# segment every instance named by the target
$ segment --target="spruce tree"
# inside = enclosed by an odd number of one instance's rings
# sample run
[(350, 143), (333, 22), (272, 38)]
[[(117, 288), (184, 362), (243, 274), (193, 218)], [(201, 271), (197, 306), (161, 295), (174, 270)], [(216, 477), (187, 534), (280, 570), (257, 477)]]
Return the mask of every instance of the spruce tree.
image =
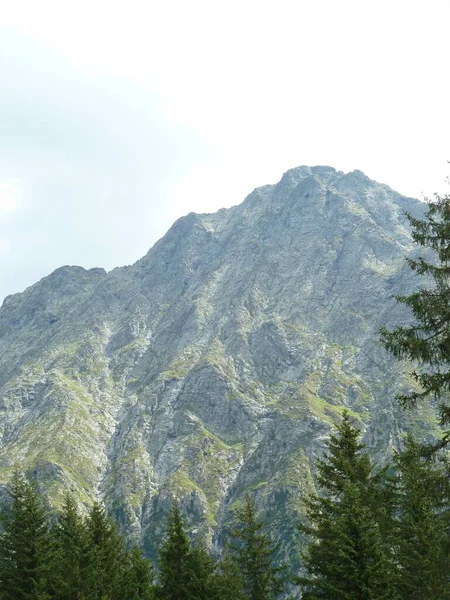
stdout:
[(55, 600), (77, 600), (85, 597), (88, 590), (87, 585), (92, 578), (91, 570), (91, 564), (88, 559), (88, 536), (87, 527), (78, 511), (77, 504), (70, 494), (66, 496), (53, 533), (56, 551), (55, 572), (56, 577), (54, 594)]
[(379, 478), (374, 474), (370, 459), (359, 439), (359, 430), (353, 427), (348, 414), (344, 413), (342, 422), (327, 443), (327, 452), (323, 458), (317, 461), (318, 481), (321, 495), (312, 495), (305, 499), (307, 521), (299, 528), (311, 538), (303, 558), (307, 574), (298, 580), (303, 590), (303, 598), (309, 600), (323, 598), (329, 600), (392, 600), (396, 598), (393, 579), (393, 568), (387, 550), (388, 544), (383, 540), (382, 531), (374, 499), (381, 496), (377, 489)]
[(175, 503), (171, 508), (168, 516), (166, 536), (159, 550), (159, 583), (157, 597), (163, 600), (190, 600), (192, 597), (192, 591), (190, 585), (190, 554), (191, 552), (190, 543), (184, 530), (183, 522), (180, 507)]
[(397, 478), (395, 547), (397, 560), (399, 565), (398, 578), (398, 587), (402, 598), (410, 600), (427, 600), (434, 598), (441, 600), (450, 600), (450, 484), (448, 474), (440, 464), (424, 458), (421, 453), (421, 446), (409, 438), (404, 451), (396, 456)]
[(192, 546), (185, 532), (180, 508), (177, 503), (173, 503), (168, 516), (166, 536), (159, 550), (159, 584), (156, 591), (156, 596), (161, 600), (214, 600), (215, 594), (214, 564), (206, 549), (202, 545)]
[(124, 577), (125, 585), (125, 597), (129, 600), (154, 600), (154, 586), (153, 582), (154, 578), (153, 569), (149, 560), (143, 557), (139, 548), (135, 545), (127, 554), (127, 560)]
[(90, 566), (88, 582), (89, 598), (97, 600), (123, 600), (126, 596), (125, 592), (126, 586), (125, 578), (127, 559), (123, 537), (118, 533), (116, 525), (99, 503), (94, 503), (86, 521), (88, 544), (87, 558)]
[(10, 507), (3, 516), (4, 530), (0, 538), (0, 581), (2, 596), (5, 600), (45, 600), (51, 598), (54, 557), (54, 552), (51, 539), (48, 516), (43, 500), (34, 483), (16, 473), (13, 477), (8, 490), (11, 501)]
[(200, 540), (191, 546), (191, 554), (190, 559), (191, 565), (193, 598), (197, 600), (217, 600), (216, 573), (216, 562), (213, 558), (208, 550), (204, 541)]
[(229, 545), (230, 550), (234, 555), (241, 572), (245, 596), (250, 600), (272, 600), (276, 598), (282, 593), (284, 586), (283, 568), (274, 566), (274, 554), (278, 548), (271, 543), (267, 534), (263, 531), (264, 525), (262, 521), (257, 519), (254, 500), (246, 493), (242, 508), (236, 509), (236, 523), (230, 533), (231, 539)]
[(216, 600), (217, 596), (216, 575), (216, 562), (207, 548), (204, 540), (199, 540), (193, 544), (191, 549), (192, 579), (194, 598), (201, 600)]
[(236, 557), (232, 552), (229, 547), (227, 547), (223, 556), (218, 565), (218, 568), (216, 574), (216, 582), (217, 596), (218, 600), (248, 600), (248, 596), (244, 593), (244, 579)]
[[(447, 401), (450, 390), (450, 196), (436, 196), (435, 202), (428, 202), (428, 209), (423, 220), (406, 215), (412, 227), (412, 236), (415, 243), (428, 250), (427, 256), (407, 260), (412, 270), (429, 281), (425, 287), (407, 296), (396, 296), (397, 301), (409, 307), (416, 321), (413, 325), (396, 327), (392, 330), (381, 328), (381, 339), (387, 350), (400, 359), (407, 359), (421, 366), (411, 373), (421, 389), (397, 397), (403, 406), (415, 406), (418, 400), (429, 397), (438, 399), (442, 426), (450, 423), (450, 407)], [(450, 439), (448, 433), (444, 438), (444, 442)]]

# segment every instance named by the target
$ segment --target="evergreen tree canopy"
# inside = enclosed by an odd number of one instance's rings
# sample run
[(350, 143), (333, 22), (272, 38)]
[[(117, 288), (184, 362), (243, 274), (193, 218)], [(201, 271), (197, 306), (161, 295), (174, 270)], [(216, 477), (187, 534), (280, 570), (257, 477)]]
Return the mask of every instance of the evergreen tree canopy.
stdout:
[(191, 598), (189, 581), (190, 577), (190, 543), (184, 530), (181, 511), (178, 505), (174, 504), (170, 510), (167, 523), (166, 537), (159, 551), (159, 580), (158, 597), (162, 600), (188, 600)]
[(128, 553), (125, 575), (125, 597), (129, 600), (154, 600), (153, 573), (153, 569), (148, 559), (142, 557), (139, 547), (135, 546)]
[(444, 468), (435, 462), (425, 459), (421, 454), (421, 446), (409, 438), (403, 453), (396, 455), (397, 479), (395, 544), (396, 558), (399, 565), (399, 588), (401, 597), (409, 600), (450, 599), (450, 483), (448, 474)]
[(242, 508), (236, 509), (236, 523), (230, 534), (231, 540), (229, 546), (230, 550), (234, 555), (240, 570), (244, 585), (244, 593), (249, 600), (274, 600), (283, 590), (285, 581), (282, 575), (283, 568), (275, 567), (273, 563), (274, 554), (277, 549), (271, 542), (267, 534), (263, 531), (264, 525), (262, 521), (257, 519), (256, 516), (254, 500), (246, 493)]
[(418, 275), (425, 276), (433, 283), (428, 287), (422, 288), (408, 296), (396, 296), (397, 301), (410, 307), (417, 322), (410, 326), (399, 326), (390, 331), (385, 328), (381, 328), (381, 339), (386, 348), (397, 358), (410, 360), (420, 365), (420, 370), (414, 370), (412, 375), (422, 389), (397, 397), (404, 406), (414, 406), (418, 400), (430, 396), (440, 399), (440, 407), (441, 425), (450, 424), (450, 407), (447, 400), (450, 389), (450, 196), (436, 197), (436, 202), (430, 202), (424, 219), (416, 219), (407, 213), (407, 217), (412, 227), (412, 236), (415, 243), (428, 249), (434, 257), (426, 258), (422, 256), (416, 259), (407, 259), (410, 266)]
[(141, 554), (137, 547), (127, 552), (123, 538), (118, 532), (116, 526), (98, 503), (94, 504), (87, 518), (81, 517), (75, 501), (70, 495), (66, 496), (61, 510), (56, 521), (49, 518), (49, 508), (34, 484), (16, 473), (9, 486), (10, 502), (2, 516), (4, 527), (0, 539), (0, 599), (8, 600), (154, 600), (153, 571), (149, 562)]
[(0, 538), (0, 581), (2, 596), (5, 600), (45, 600), (51, 598), (52, 579), (54, 556), (47, 514), (43, 500), (34, 483), (16, 473), (11, 482), (8, 490), (11, 500), (10, 508), (4, 517), (4, 530)]
[(216, 587), (218, 600), (248, 600), (248, 596), (244, 593), (244, 578), (236, 557), (228, 546), (218, 566), (216, 577)]
[(106, 513), (105, 509), (96, 502), (92, 506), (86, 522), (88, 545), (87, 557), (89, 565), (89, 582), (90, 598), (101, 600), (123, 600), (124, 595), (127, 558), (123, 538), (118, 533), (116, 524)]
[(184, 530), (183, 522), (180, 507), (175, 503), (171, 508), (168, 516), (166, 537), (159, 550), (159, 585), (157, 589), (157, 597), (163, 600), (215, 600), (215, 589), (214, 564), (209, 554), (202, 545), (192, 546)]
[(90, 578), (90, 564), (88, 560), (88, 533), (84, 522), (78, 511), (77, 505), (72, 496), (66, 495), (58, 520), (53, 532), (56, 552), (55, 569), (55, 590), (54, 595), (56, 600), (77, 600), (84, 597), (87, 589), (87, 583)]
[(216, 567), (215, 561), (206, 547), (202, 540), (194, 544), (191, 548), (191, 555), (190, 559), (191, 565), (193, 597), (199, 600), (216, 600), (217, 596), (217, 580), (215, 575)]
[(308, 522), (299, 528), (311, 538), (304, 556), (304, 565), (308, 575), (299, 578), (305, 599), (348, 600), (394, 600), (393, 581), (390, 564), (384, 545), (373, 499), (377, 497), (375, 491), (379, 478), (372, 473), (372, 465), (363, 445), (358, 442), (359, 431), (353, 427), (348, 414), (344, 413), (342, 422), (327, 443), (328, 452), (322, 459), (317, 461), (318, 481), (323, 496), (312, 495), (305, 500)]

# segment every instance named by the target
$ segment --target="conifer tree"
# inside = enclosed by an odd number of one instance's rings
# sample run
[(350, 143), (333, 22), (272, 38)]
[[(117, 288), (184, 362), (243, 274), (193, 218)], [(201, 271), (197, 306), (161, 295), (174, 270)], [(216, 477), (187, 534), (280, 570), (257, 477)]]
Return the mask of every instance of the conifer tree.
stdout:
[(236, 523), (230, 534), (231, 540), (229, 546), (231, 551), (234, 555), (241, 572), (244, 585), (244, 593), (249, 600), (271, 600), (278, 597), (282, 593), (284, 585), (283, 568), (273, 566), (274, 554), (278, 548), (271, 543), (267, 534), (263, 531), (264, 525), (262, 521), (257, 519), (256, 516), (254, 500), (246, 493), (242, 508), (236, 510)]
[(90, 571), (91, 565), (88, 559), (88, 536), (87, 527), (78, 511), (77, 504), (70, 494), (66, 496), (53, 533), (56, 551), (55, 572), (56, 577), (54, 594), (55, 600), (77, 600), (85, 597), (87, 590), (87, 584), (92, 578)]
[(125, 578), (127, 560), (123, 537), (119, 535), (116, 525), (106, 513), (105, 509), (95, 502), (91, 509), (86, 522), (88, 541), (88, 548), (87, 557), (90, 565), (88, 585), (90, 598), (101, 600), (122, 600), (126, 597), (125, 592), (126, 583)]
[(154, 600), (154, 578), (153, 569), (149, 560), (143, 557), (139, 548), (135, 545), (128, 553), (128, 559), (124, 577), (125, 583), (125, 591), (127, 600)]
[(218, 600), (248, 600), (248, 596), (244, 593), (244, 579), (235, 555), (230, 550), (230, 548), (226, 548), (224, 555), (219, 563), (216, 575), (216, 582), (217, 596)]
[(215, 592), (214, 563), (205, 548), (201, 544), (193, 548), (184, 530), (180, 507), (175, 502), (169, 511), (166, 536), (159, 550), (159, 583), (156, 596), (161, 600), (214, 600)]
[[(450, 406), (447, 401), (450, 390), (450, 196), (436, 196), (435, 202), (430, 202), (424, 219), (416, 219), (407, 213), (407, 217), (412, 227), (412, 236), (415, 243), (429, 250), (426, 258), (422, 256), (416, 259), (407, 259), (410, 267), (420, 276), (424, 276), (433, 283), (407, 296), (396, 296), (397, 301), (404, 304), (410, 308), (417, 322), (410, 326), (400, 326), (390, 330), (381, 328), (381, 339), (387, 349), (397, 358), (410, 360), (420, 365), (420, 370), (414, 370), (412, 374), (415, 380), (420, 385), (421, 390), (397, 396), (403, 406), (415, 406), (417, 401), (431, 396), (440, 400), (441, 425), (450, 424)], [(450, 432), (444, 439), (449, 438)]]
[(311, 537), (304, 556), (304, 565), (308, 575), (298, 578), (303, 590), (303, 598), (309, 600), (323, 598), (329, 600), (395, 600), (393, 568), (386, 550), (373, 498), (380, 497), (377, 492), (378, 478), (372, 472), (372, 466), (368, 455), (359, 441), (359, 431), (352, 426), (349, 415), (344, 413), (342, 422), (327, 443), (327, 452), (323, 458), (317, 461), (318, 483), (322, 495), (312, 495), (305, 500), (308, 521), (299, 528)]
[(197, 600), (217, 600), (216, 573), (216, 563), (207, 548), (203, 540), (195, 542), (191, 547), (191, 554), (190, 559), (191, 565), (193, 598)]
[(450, 484), (448, 474), (442, 466), (421, 456), (421, 446), (409, 438), (403, 452), (397, 455), (395, 460), (398, 474), (397, 484), (396, 505), (397, 520), (395, 534), (397, 560), (400, 568), (398, 572), (399, 580), (398, 585), (401, 597), (410, 600), (427, 600), (434, 598), (441, 600), (450, 600)]
[(5, 600), (43, 600), (50, 599), (51, 595), (54, 554), (51, 539), (48, 517), (44, 502), (34, 483), (16, 473), (13, 477), (8, 490), (11, 501), (10, 508), (4, 516), (4, 530), (0, 538), (0, 581), (2, 596)]
[(190, 543), (184, 530), (181, 511), (178, 505), (174, 503), (171, 508), (168, 516), (166, 536), (159, 550), (159, 583), (157, 596), (162, 600), (189, 600), (192, 596), (190, 585)]

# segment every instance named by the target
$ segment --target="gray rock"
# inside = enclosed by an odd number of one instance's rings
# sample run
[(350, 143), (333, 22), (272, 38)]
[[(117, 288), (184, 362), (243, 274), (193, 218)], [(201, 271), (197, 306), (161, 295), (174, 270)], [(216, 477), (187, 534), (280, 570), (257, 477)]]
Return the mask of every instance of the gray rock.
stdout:
[(6, 298), (0, 311), (0, 485), (17, 468), (30, 471), (46, 487), (53, 503), (58, 506), (67, 487), (86, 505), (99, 496), (120, 521), (125, 531), (151, 554), (163, 529), (163, 518), (173, 498), (181, 500), (191, 530), (219, 542), (243, 491), (251, 490), (285, 553), (291, 553), (296, 543), (295, 521), (303, 511), (301, 497), (313, 487), (314, 460), (321, 452), (330, 428), (346, 406), (363, 429), (366, 440), (375, 457), (383, 458), (400, 445), (405, 427), (430, 438), (438, 432), (435, 415), (425, 409), (404, 415), (394, 400), (395, 393), (413, 385), (400, 366), (379, 347), (378, 330), (382, 324), (408, 321), (409, 315), (392, 300), (392, 295), (413, 289), (417, 284), (403, 260), (413, 249), (404, 209), (422, 215), (423, 205), (367, 178), (361, 171), (345, 174), (328, 167), (299, 167), (286, 172), (279, 183), (254, 190), (241, 205), (212, 214), (190, 215), (178, 220), (164, 237), (136, 264), (106, 273), (101, 269), (84, 270), (80, 267), (62, 267), (21, 294)]

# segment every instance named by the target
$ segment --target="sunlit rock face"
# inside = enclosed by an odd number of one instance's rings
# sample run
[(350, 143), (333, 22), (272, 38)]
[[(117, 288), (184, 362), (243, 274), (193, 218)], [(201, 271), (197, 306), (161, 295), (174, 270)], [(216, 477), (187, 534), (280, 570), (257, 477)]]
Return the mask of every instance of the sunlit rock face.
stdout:
[(279, 183), (254, 190), (241, 205), (209, 215), (190, 214), (177, 221), (166, 235), (138, 263), (109, 272), (64, 266), (22, 293), (6, 298), (0, 312), (0, 480), (5, 482), (14, 469), (29, 470), (39, 479), (56, 506), (68, 488), (86, 505), (99, 496), (115, 514), (126, 531), (151, 554), (164, 526), (163, 518), (174, 496), (180, 500), (190, 529), (218, 544), (234, 507), (245, 491), (252, 491), (275, 537), (282, 541), (282, 553), (296, 551), (295, 523), (302, 509), (301, 496), (312, 488), (314, 460), (344, 406), (364, 428), (365, 440), (376, 457), (384, 456), (400, 443), (405, 426), (425, 438), (436, 432), (436, 420), (430, 412), (401, 413), (393, 397), (412, 384), (378, 342), (379, 326), (403, 322), (410, 317), (392, 299), (392, 294), (409, 292), (417, 283), (403, 260), (413, 248), (404, 210), (421, 214), (422, 203), (404, 197), (357, 171), (345, 174), (328, 167), (301, 167), (287, 171)]

